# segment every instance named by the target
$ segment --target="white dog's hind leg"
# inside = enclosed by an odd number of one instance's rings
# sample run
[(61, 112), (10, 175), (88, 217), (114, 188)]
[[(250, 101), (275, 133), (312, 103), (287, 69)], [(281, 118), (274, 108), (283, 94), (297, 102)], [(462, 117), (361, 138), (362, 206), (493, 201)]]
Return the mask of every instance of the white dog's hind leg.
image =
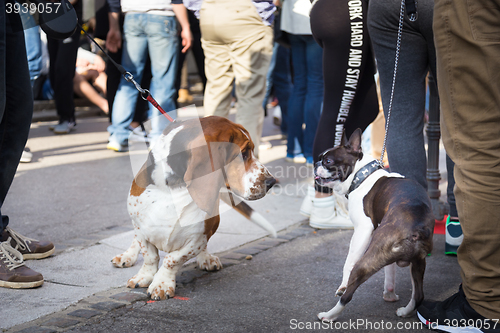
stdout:
[(412, 293), (412, 296), (407, 306), (399, 308), (396, 313), (399, 317), (405, 317), (412, 316), (416, 308), (420, 305), (424, 298), (423, 287), (423, 280), (426, 266), (425, 259), (426, 254), (424, 253), (422, 258), (417, 259), (412, 262), (410, 267), (411, 269)]
[(135, 235), (134, 234), (134, 238), (130, 247), (123, 253), (114, 257), (111, 261), (112, 262), (114, 266), (119, 267), (117, 268), (129, 267), (133, 266), (136, 262), (140, 251), (140, 246), (137, 240)]
[(141, 252), (143, 256), (144, 260), (143, 266), (141, 268), (138, 273), (127, 282), (127, 287), (131, 288), (146, 287), (150, 285), (153, 280), (155, 274), (158, 270), (159, 257), (157, 248), (143, 237), (139, 235), (136, 235), (136, 240), (140, 246)]
[(208, 253), (207, 249), (206, 248), (200, 252), (197, 257), (197, 262), (200, 269), (210, 271), (220, 270), (222, 267), (222, 265), (218, 257)]
[(351, 272), (354, 266), (364, 254), (370, 242), (373, 230), (373, 226), (370, 219), (370, 225), (362, 226), (363, 227), (355, 230), (351, 240), (348, 255), (345, 262), (343, 270), (343, 277), (342, 282), (340, 286), (336, 292), (336, 296), (342, 296), (345, 291), (349, 278)]
[(397, 316), (404, 317), (405, 317), (413, 315), (413, 311), (415, 310), (415, 304), (416, 306), (415, 299), (415, 283), (413, 277), (411, 278), (412, 286), (412, 295), (410, 300), (406, 307), (402, 307), (398, 308), (396, 312)]
[(384, 267), (385, 277), (384, 284), (384, 288), (383, 299), (388, 302), (394, 302), (399, 300), (399, 296), (395, 293), (395, 283), (396, 267), (396, 263), (394, 263)]

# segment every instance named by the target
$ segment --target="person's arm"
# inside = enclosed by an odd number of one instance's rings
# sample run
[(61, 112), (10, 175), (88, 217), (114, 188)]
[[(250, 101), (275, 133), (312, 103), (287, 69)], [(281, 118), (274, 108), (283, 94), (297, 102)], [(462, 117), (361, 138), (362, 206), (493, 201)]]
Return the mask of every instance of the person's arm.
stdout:
[(190, 30), (190, 26), (188, 18), (187, 11), (186, 7), (182, 3), (182, 1), (172, 1), (172, 8), (181, 26), (182, 50), (183, 53), (186, 53), (191, 46), (192, 40), (192, 35)]
[(122, 37), (119, 24), (120, 8), (120, 0), (108, 0), (108, 4), (111, 11), (108, 13), (109, 25), (109, 30), (106, 39), (106, 48), (111, 52), (116, 53), (121, 47), (122, 41)]

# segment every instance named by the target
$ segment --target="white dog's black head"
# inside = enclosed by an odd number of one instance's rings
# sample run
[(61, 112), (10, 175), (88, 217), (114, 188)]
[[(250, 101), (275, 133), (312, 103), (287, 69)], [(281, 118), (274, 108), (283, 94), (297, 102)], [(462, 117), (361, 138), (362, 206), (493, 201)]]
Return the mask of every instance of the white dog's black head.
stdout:
[(318, 185), (328, 187), (332, 187), (339, 182), (343, 182), (353, 173), (356, 162), (362, 159), (363, 155), (361, 147), (361, 136), (362, 132), (359, 128), (354, 131), (348, 141), (344, 133), (340, 145), (329, 149), (322, 153), (319, 157), (319, 161), (316, 163), (314, 172), (315, 174), (315, 180)]

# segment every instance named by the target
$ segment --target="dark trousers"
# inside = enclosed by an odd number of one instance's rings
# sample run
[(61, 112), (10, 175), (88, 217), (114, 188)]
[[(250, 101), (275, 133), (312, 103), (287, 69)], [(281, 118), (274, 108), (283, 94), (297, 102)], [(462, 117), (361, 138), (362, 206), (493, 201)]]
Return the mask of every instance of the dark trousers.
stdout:
[[(429, 71), (436, 78), (436, 60), (432, 24), (434, 0), (430, 0), (418, 1), (418, 18), (417, 22), (412, 22), (405, 16), (402, 33), (397, 76), (387, 140), (387, 150), (390, 170), (401, 174), (408, 178), (416, 181), (427, 190), (427, 164), (424, 135), (424, 125), (426, 85), (426, 78)], [(382, 1), (371, 1), (369, 5), (368, 18), (368, 26), (377, 62), (380, 79), (380, 87), (384, 111), (386, 118), (388, 113), (394, 72), (394, 64), (399, 21), (399, 10), (402, 2), (398, 0)]]
[[(195, 61), (201, 81), (204, 88), (206, 84), (206, 78), (205, 74), (204, 61), (205, 58), (201, 44), (201, 34), (195, 35), (193, 32), (193, 38), (191, 50), (192, 50)], [(182, 53), (180, 47), (179, 49), (178, 64), (178, 68), (177, 72), (175, 86), (176, 84), (176, 91), (180, 90), (181, 82), (182, 67), (187, 56), (187, 53)]]
[[(349, 14), (349, 5), (347, 1), (339, 1), (319, 0), (313, 7), (310, 14), (312, 32), (315, 39), (323, 49), (324, 102), (323, 109), (317, 130), (313, 150), (314, 161), (318, 162), (318, 156), (327, 149), (340, 144), (343, 131), (348, 137), (358, 128), (364, 131), (367, 127), (378, 115), (379, 109), (374, 78), (375, 68), (370, 38), (366, 24), (367, 12), (366, 2), (362, 0), (362, 7), (357, 9), (362, 10), (362, 18), (355, 17), (351, 22)], [(351, 28), (355, 23), (360, 33), (355, 36)], [(359, 61), (353, 61), (352, 57)]]
[[(7, 14), (5, 6), (6, 1), (0, 0), (0, 210), (15, 175), (20, 158), (28, 137), (33, 111), (33, 101), (24, 40), (24, 34), (19, 14)], [(0, 233), (4, 229), (8, 222), (7, 216), (3, 216), (0, 212)]]
[[(351, 2), (339, 1), (319, 0), (313, 7), (310, 14), (312, 32), (315, 39), (323, 48), (324, 97), (323, 109), (316, 133), (313, 149), (314, 162), (318, 162), (318, 156), (327, 149), (340, 144), (344, 132), (348, 139), (352, 133), (359, 127), (363, 132), (368, 125), (374, 121), (379, 112), (378, 100), (374, 78), (375, 67), (370, 38), (367, 27), (367, 6), (364, 0), (358, 9), (357, 5), (353, 6), (362, 13), (361, 17), (353, 17), (352, 22), (349, 12)], [(316, 190), (327, 193), (332, 191), (328, 188), (316, 185)], [(357, 25), (357, 29), (350, 28)], [(359, 34), (354, 34), (357, 30)]]
[[(206, 86), (205, 65), (204, 67), (205, 58), (203, 49), (201, 43), (201, 33), (199, 25), (199, 21), (191, 11), (188, 11), (188, 16), (190, 24), (193, 37), (191, 49), (194, 57), (200, 78), (204, 87)], [(181, 84), (181, 78), (182, 68), (187, 55), (187, 53), (182, 53), (181, 50), (183, 48), (179, 48), (178, 63), (175, 86), (177, 93), (180, 88)], [(177, 101), (178, 96), (174, 99)], [(181, 45), (181, 41), (180, 39), (179, 45)]]
[(48, 37), (48, 48), (50, 60), (50, 68), (49, 75), (52, 87), (54, 91), (54, 96), (56, 107), (60, 122), (66, 121), (75, 122), (75, 116), (74, 95), (73, 86), (73, 80), (75, 73), (75, 68), (79, 43), (80, 31), (78, 30), (69, 38), (64, 40), (60, 40)]

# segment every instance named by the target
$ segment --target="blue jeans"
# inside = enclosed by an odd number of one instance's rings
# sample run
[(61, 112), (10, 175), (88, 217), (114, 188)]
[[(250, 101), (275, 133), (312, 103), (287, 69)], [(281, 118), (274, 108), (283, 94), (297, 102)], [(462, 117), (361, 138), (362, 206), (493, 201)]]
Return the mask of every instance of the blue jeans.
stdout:
[[(311, 158), (314, 139), (320, 116), (323, 96), (322, 49), (310, 35), (294, 35), (290, 34), (292, 61), (294, 72), (294, 83), (293, 92), (289, 100), (289, 105), (287, 118), (288, 122), (287, 154), (294, 155), (296, 149), (295, 145), (296, 139), (300, 145), (303, 155), (307, 158)], [(305, 129), (302, 128), (305, 122)]]
[(25, 44), (27, 55), (31, 84), (33, 86), (34, 81), (40, 76), (42, 68), (42, 47), (40, 35), (40, 28), (35, 22), (32, 16), (28, 13), (23, 13), (23, 11), (20, 11), (20, 15), (23, 23), (25, 38)]
[[(122, 61), (122, 66), (133, 75), (135, 81), (140, 82), (148, 53), (151, 60), (152, 79), (150, 89), (152, 95), (163, 109), (175, 118), (175, 78), (177, 67), (177, 57), (179, 44), (177, 34), (177, 25), (176, 18), (172, 16), (155, 15), (143, 13), (127, 13), (124, 22), (124, 37)], [(136, 99), (139, 92), (134, 85), (121, 78), (120, 84), (116, 93), (112, 113), (112, 124), (108, 127), (108, 131), (111, 135), (110, 140), (126, 146), (130, 132), (129, 126), (133, 119)], [(151, 140), (157, 138), (169, 122), (156, 108), (150, 105), (148, 116), (152, 122)]]

